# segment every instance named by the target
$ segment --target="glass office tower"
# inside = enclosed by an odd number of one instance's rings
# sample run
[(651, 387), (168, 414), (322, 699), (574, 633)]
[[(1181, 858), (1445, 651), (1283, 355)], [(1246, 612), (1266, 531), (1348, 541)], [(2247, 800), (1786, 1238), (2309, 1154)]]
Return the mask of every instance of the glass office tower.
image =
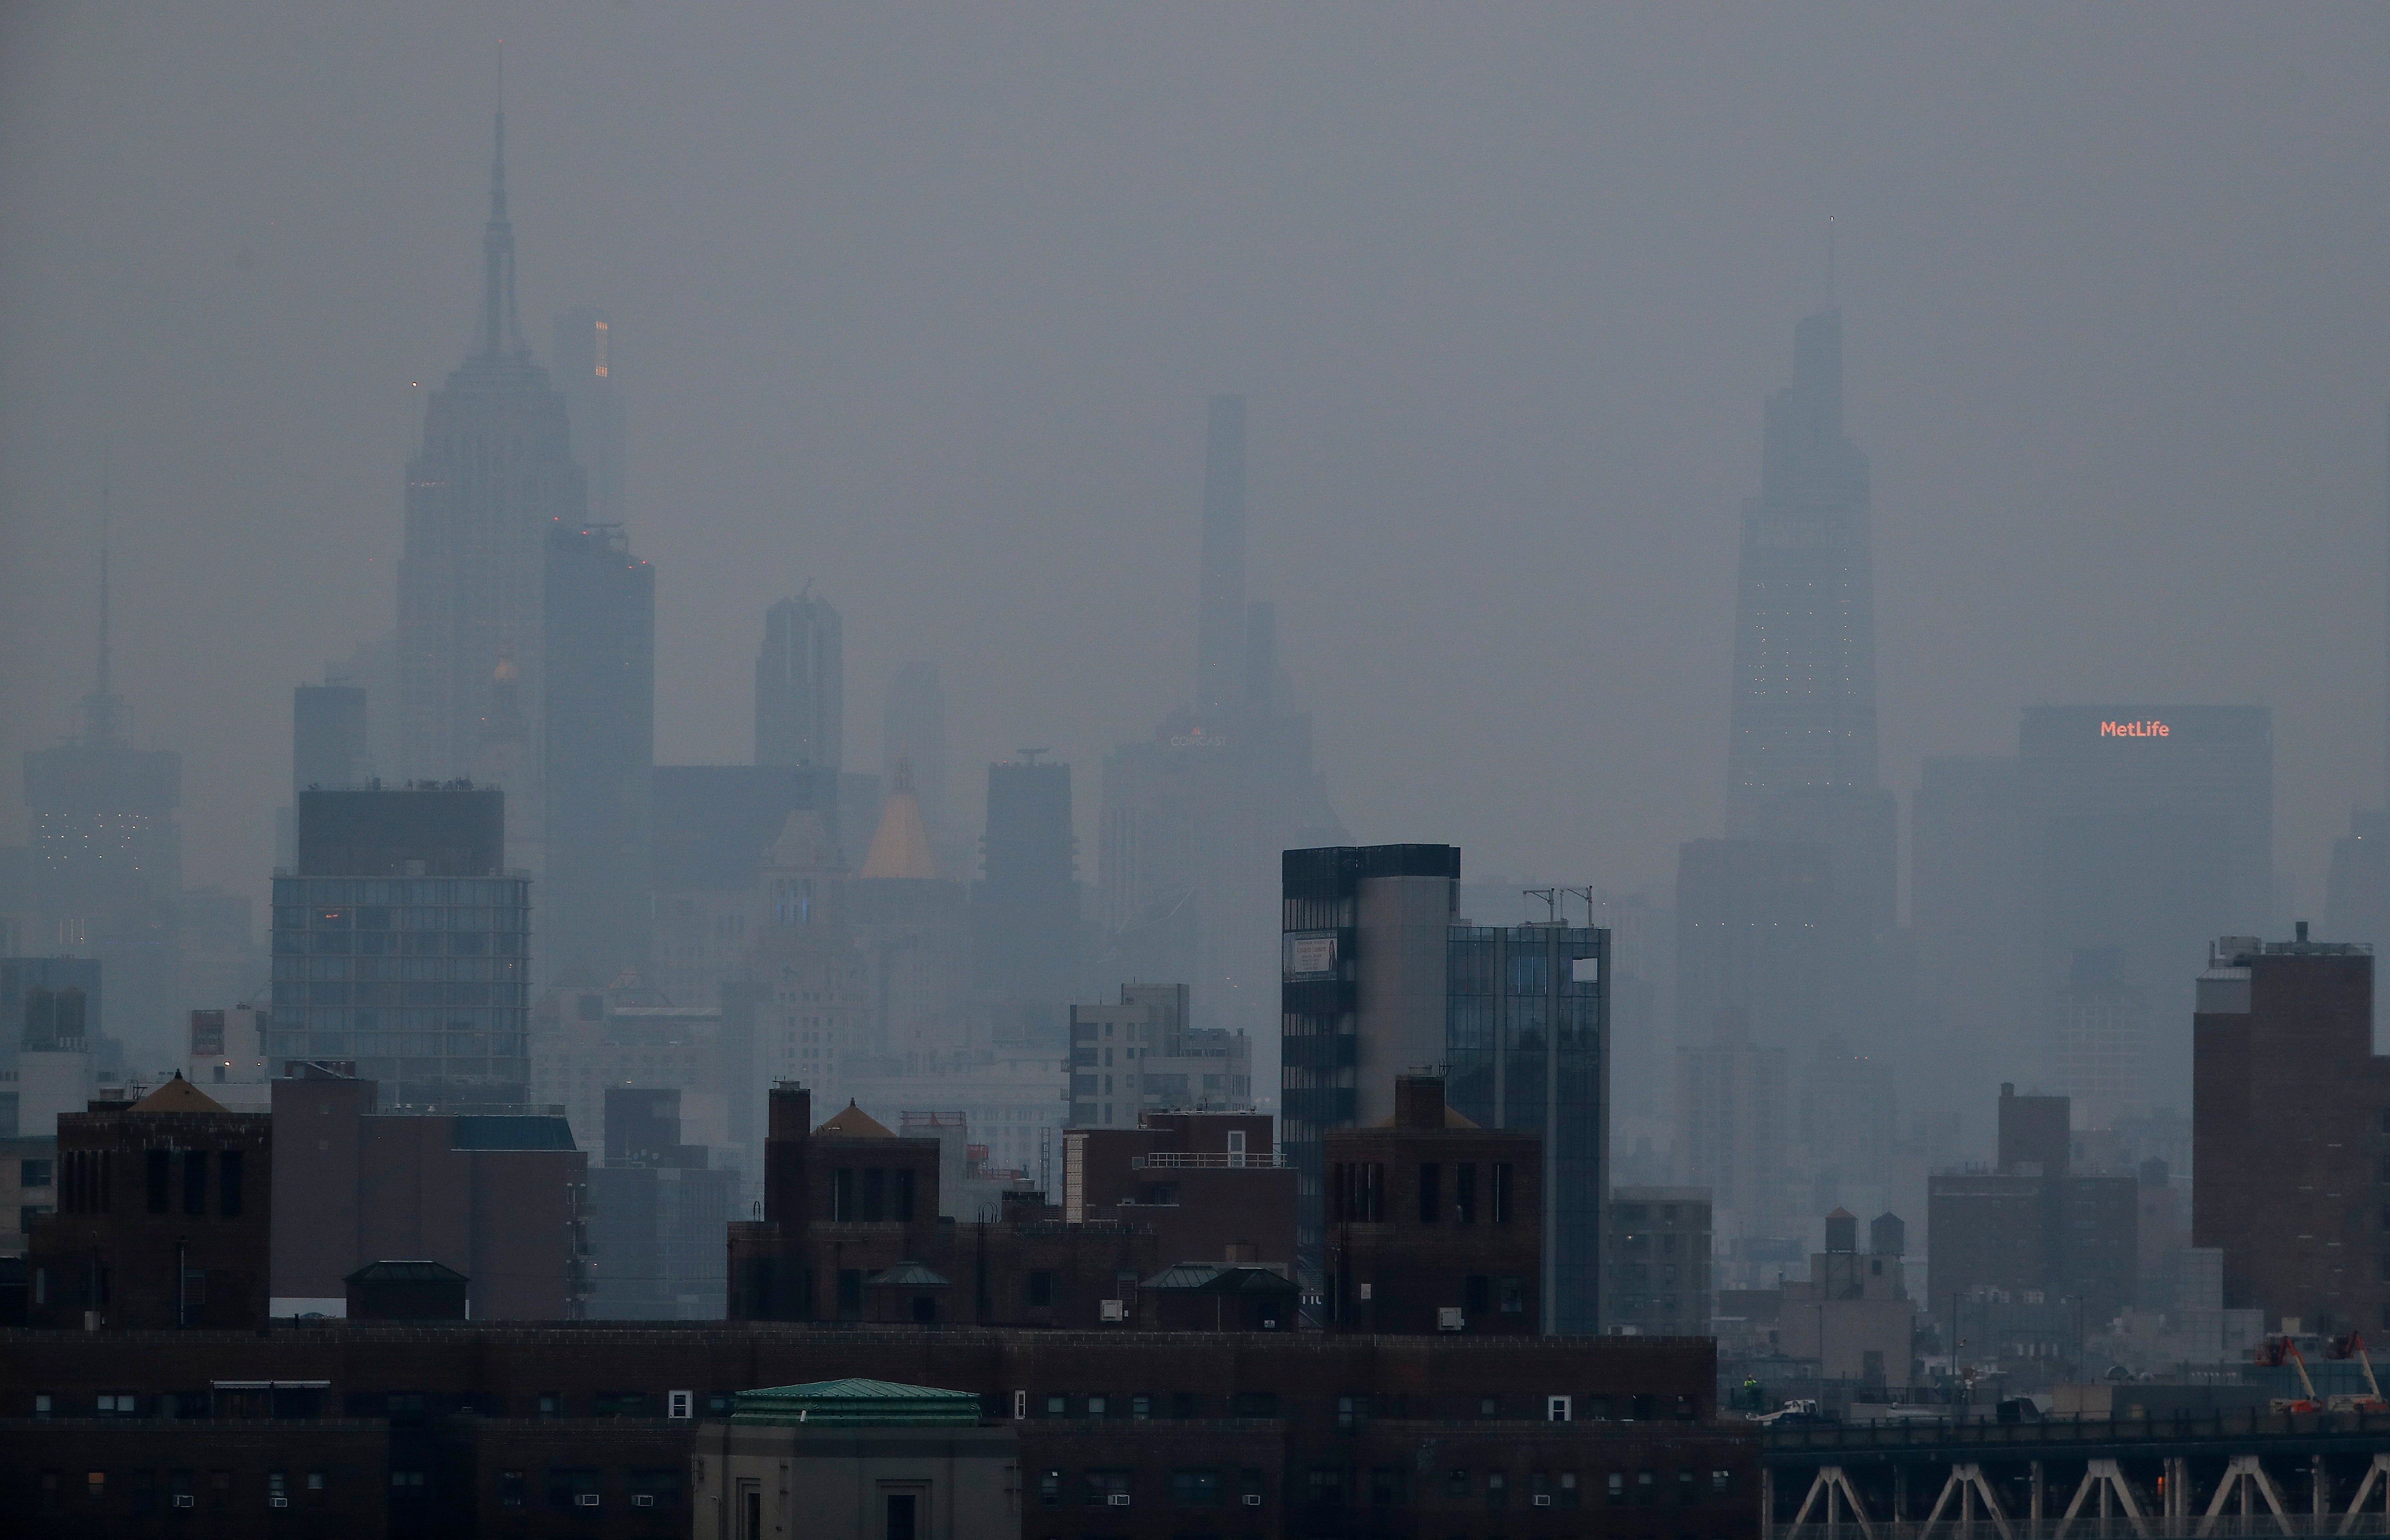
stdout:
[(504, 828), (502, 792), (454, 786), (302, 792), (299, 815), (300, 866), (274, 881), (274, 1058), (353, 1061), (357, 1076), (379, 1082), (382, 1106), (520, 1105), (528, 1094), (529, 879), (503, 870)]
[(1606, 1185), (1606, 1111), (1608, 1097), (1607, 930), (1554, 924), (1512, 927), (1453, 926), (1446, 944), (1446, 1104), (1483, 1127), (1536, 1131), (1543, 1139), (1546, 1248), (1542, 1286), (1547, 1332), (1591, 1334), (1599, 1330), (1600, 1242)]

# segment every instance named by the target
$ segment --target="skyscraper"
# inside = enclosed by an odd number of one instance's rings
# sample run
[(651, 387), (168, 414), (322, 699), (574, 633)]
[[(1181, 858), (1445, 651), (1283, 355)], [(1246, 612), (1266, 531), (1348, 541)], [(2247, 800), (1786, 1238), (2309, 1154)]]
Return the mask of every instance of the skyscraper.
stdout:
[(1073, 997), (1082, 959), (1080, 905), (1074, 870), (1070, 768), (1065, 764), (1027, 763), (989, 765), (984, 878), (974, 897), (975, 979), (981, 989), (1003, 998), (1063, 1004)]
[(645, 960), (650, 906), (650, 825), (654, 742), (654, 571), (630, 553), (620, 526), (596, 525), (550, 533), (545, 583), (545, 646), (548, 676), (544, 715), (546, 850), (545, 935), (548, 979), (601, 983)]
[(26, 753), (24, 764), (33, 923), (21, 943), (33, 954), (69, 953), (97, 959), (106, 969), (110, 1001), (109, 1033), (135, 1051), (136, 1062), (156, 1063), (178, 1056), (176, 904), (181, 892), (178, 753), (135, 749), (124, 736), (125, 703), (112, 692), (108, 558), (102, 551), (97, 614), (98, 653), (95, 689), (83, 701), (84, 731), (65, 743)]
[(1762, 803), (1803, 787), (1876, 788), (1878, 766), (1868, 461), (1844, 432), (1841, 315), (1830, 310), (1801, 321), (1795, 330), (1793, 381), (1767, 400), (1761, 491), (1743, 509), (1729, 748), (1729, 832), (1755, 832)]
[(500, 783), (514, 798), (520, 866), (533, 866), (544, 823), (537, 807), (546, 669), (543, 610), (546, 545), (551, 529), (585, 527), (587, 488), (572, 456), (565, 399), (529, 354), (516, 305), (514, 241), (507, 212), (503, 112), (497, 119), (490, 212), (483, 237), (484, 290), (471, 353), (433, 395), (426, 410), (422, 445), (406, 470), (406, 531), (399, 574), (399, 729), (406, 776), (443, 780), (464, 776)]
[(625, 462), (627, 429), (624, 392), (613, 365), (610, 321), (604, 310), (584, 303), (562, 312), (554, 320), (555, 380), (566, 398), (574, 457), (586, 473), (588, 518), (597, 524), (620, 524), (626, 520)]
[(1207, 424), (1194, 707), (1169, 713), (1150, 739), (1116, 748), (1105, 760), (1097, 866), (1110, 969), (1120, 976), (1185, 980), (1197, 1022), (1266, 1037), (1279, 1007), (1268, 986), (1274, 938), (1266, 921), (1282, 851), (1340, 844), (1347, 838), (1313, 762), (1309, 716), (1297, 711), (1276, 649), (1275, 610), (1245, 599), (1245, 413), (1241, 397), (1214, 397)]
[(498, 789), (425, 788), (302, 791), (299, 803), (299, 864), (294, 874), (274, 879), (273, 1058), (350, 1061), (394, 1104), (520, 1104), (529, 1081), (529, 880), (504, 868), (505, 804)]
[(1290, 849), (1281, 855), (1280, 1018), (1280, 1147), (1297, 1170), (1297, 1262), (1305, 1290), (1316, 1293), (1324, 1286), (1324, 1140), (1328, 1130), (1363, 1123), (1365, 1084), (1370, 1111), (1391, 1111), (1394, 1076), (1444, 1062), (1448, 933), (1457, 905), (1459, 851), (1443, 844)]
[(2026, 983), (2045, 1054), (2054, 1056), (2074, 955), (2084, 948), (2113, 951), (2112, 984), (2143, 995), (2152, 1021), (2172, 1033), (2145, 1046), (2152, 1083), (2141, 1089), (2149, 1106), (2182, 1106), (2191, 1091), (2179, 1024), (2208, 936), (2262, 934), (2273, 916), (2272, 748), (2268, 710), (2254, 706), (2035, 706), (2023, 714), (2018, 762), (2030, 962)]
[(1609, 1186), (1607, 930), (1552, 923), (1532, 923), (1514, 927), (1452, 927), (1447, 937), (1446, 1051), (1451, 1108), (1484, 1128), (1533, 1132), (1540, 1137), (1544, 1238), (1541, 1287), (1546, 1334), (1590, 1334), (1600, 1330), (1602, 1211)]
[(328, 683), (295, 687), (293, 697), (293, 798), (308, 788), (344, 789), (360, 780), (367, 762), (367, 699), (366, 690), (358, 687)]
[(1246, 633), (1245, 565), (1245, 403), (1241, 396), (1219, 395), (1210, 398), (1208, 411), (1199, 609), (1197, 710), (1200, 716), (1217, 721), (1242, 703)]
[(843, 766), (842, 716), (843, 674), (842, 622), (829, 600), (807, 594), (778, 600), (767, 610), (765, 635), (754, 670), (754, 761), (758, 765), (817, 766), (838, 771)]

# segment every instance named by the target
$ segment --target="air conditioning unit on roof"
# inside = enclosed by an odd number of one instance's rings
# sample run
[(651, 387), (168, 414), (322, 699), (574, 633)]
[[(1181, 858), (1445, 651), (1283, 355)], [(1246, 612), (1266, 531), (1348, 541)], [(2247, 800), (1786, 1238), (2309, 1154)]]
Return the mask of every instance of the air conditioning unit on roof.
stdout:
[(1245, 1507), (1257, 1508), (1263, 1506), (1263, 1496), (1257, 1493), (1250, 1493), (1243, 1495), (1242, 1502)]
[(597, 1493), (585, 1492), (574, 1495), (574, 1502), (577, 1507), (593, 1508), (600, 1506), (600, 1495)]
[(1113, 1493), (1107, 1495), (1107, 1505), (1112, 1507), (1131, 1507), (1131, 1497), (1129, 1494), (1124, 1493)]
[(1121, 1322), (1125, 1320), (1125, 1302), (1120, 1299), (1099, 1301), (1099, 1320), (1106, 1322)]

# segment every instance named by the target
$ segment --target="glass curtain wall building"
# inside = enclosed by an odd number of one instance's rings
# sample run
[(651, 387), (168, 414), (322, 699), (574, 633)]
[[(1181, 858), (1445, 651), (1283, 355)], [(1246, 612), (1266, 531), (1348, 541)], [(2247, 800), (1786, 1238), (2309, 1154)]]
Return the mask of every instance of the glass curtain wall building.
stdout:
[(303, 792), (300, 809), (301, 865), (274, 880), (273, 1057), (353, 1062), (356, 1075), (380, 1083), (383, 1106), (521, 1105), (529, 1088), (529, 879), (502, 869), (503, 804), (498, 790), (451, 787)]
[(1547, 1332), (1591, 1334), (1600, 1330), (1600, 1255), (1606, 1179), (1606, 1110), (1608, 1098), (1608, 930), (1555, 924), (1512, 927), (1453, 926), (1447, 946), (1446, 1105), (1483, 1127), (1534, 1131), (1543, 1138), (1544, 1251), (1542, 1286)]

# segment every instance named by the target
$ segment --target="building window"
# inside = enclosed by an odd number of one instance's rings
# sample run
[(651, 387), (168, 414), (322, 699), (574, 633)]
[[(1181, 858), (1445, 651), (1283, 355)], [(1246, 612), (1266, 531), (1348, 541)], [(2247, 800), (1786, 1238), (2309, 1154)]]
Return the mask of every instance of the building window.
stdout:
[(497, 1488), (500, 1506), (518, 1509), (525, 1505), (527, 1491), (527, 1484), (524, 1470), (504, 1470), (499, 1476)]
[(1216, 1469), (1201, 1468), (1175, 1469), (1171, 1478), (1172, 1500), (1176, 1506), (1204, 1508), (1218, 1507), (1221, 1495), (1220, 1475)]
[(1054, 1508), (1061, 1507), (1062, 1472), (1060, 1469), (1050, 1469), (1041, 1472), (1038, 1478), (1038, 1499), (1040, 1507)]
[(243, 1152), (238, 1150), (227, 1150), (219, 1157), (219, 1213), (222, 1217), (237, 1218), (242, 1215), (245, 1192), (245, 1163)]
[(1525, 1290), (1523, 1278), (1509, 1277), (1498, 1279), (1497, 1292), (1499, 1311), (1506, 1314), (1523, 1314)]
[(1509, 1225), (1511, 1221), (1512, 1197), (1512, 1166), (1510, 1162), (1494, 1162), (1490, 1170), (1490, 1195), (1491, 1222), (1497, 1225)]
[(20, 1187), (40, 1187), (53, 1186), (54, 1161), (45, 1159), (28, 1159), (20, 1161)]
[(162, 1149), (145, 1151), (146, 1203), (148, 1212), (154, 1214), (163, 1214), (169, 1211), (170, 1153)]
[(1084, 1472), (1084, 1501), (1086, 1506), (1098, 1507), (1116, 1506), (1110, 1501), (1115, 1495), (1126, 1497), (1130, 1495), (1131, 1471), (1120, 1469), (1092, 1469)]
[(1449, 1497), (1465, 1497), (1469, 1495), (1471, 1487), (1470, 1471), (1465, 1468), (1452, 1468), (1447, 1470), (1445, 1485), (1445, 1495)]
[(1438, 1162), (1423, 1162), (1418, 1168), (1418, 1211), (1420, 1222), (1423, 1224), (1438, 1223), (1441, 1202), (1441, 1171)]
[(1475, 1162), (1458, 1162), (1454, 1169), (1455, 1219), (1459, 1225), (1472, 1225), (1476, 1222), (1477, 1168)]
[(1485, 1275), (1470, 1275), (1464, 1280), (1464, 1313), (1471, 1317), (1489, 1314), (1491, 1307), (1490, 1281)]
[(1500, 1508), (1507, 1506), (1509, 1495), (1509, 1486), (1507, 1473), (1499, 1469), (1488, 1471), (1485, 1487), (1485, 1507), (1489, 1508)]

